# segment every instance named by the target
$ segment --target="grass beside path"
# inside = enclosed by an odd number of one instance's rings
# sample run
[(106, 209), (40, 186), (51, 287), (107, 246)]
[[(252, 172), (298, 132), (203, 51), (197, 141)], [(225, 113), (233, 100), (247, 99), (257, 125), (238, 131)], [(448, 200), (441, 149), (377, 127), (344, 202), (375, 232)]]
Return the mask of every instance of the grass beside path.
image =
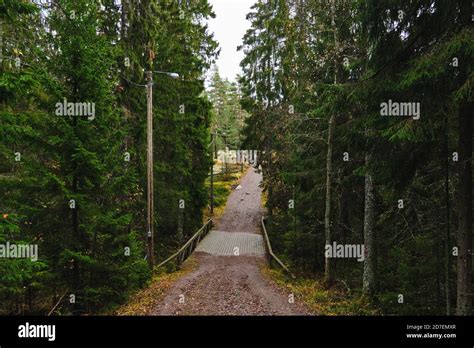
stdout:
[[(198, 265), (197, 261), (192, 255), (176, 270), (175, 264), (171, 263), (169, 267), (164, 267), (158, 270), (154, 269), (156, 273), (152, 278), (147, 286), (132, 295), (126, 303), (109, 314), (118, 316), (137, 315), (153, 315), (156, 307), (158, 303), (163, 300), (167, 292), (176, 281), (180, 278), (196, 269)], [(204, 221), (213, 218), (215, 225), (223, 213), (228, 197), (233, 190), (239, 183), (241, 179), (248, 169), (248, 165), (244, 167), (244, 172), (240, 173), (240, 165), (227, 164), (229, 171), (236, 171), (227, 175), (216, 175), (214, 185), (214, 196), (215, 204), (213, 217), (207, 207), (204, 211)], [(206, 182), (206, 187), (209, 191), (210, 183), (209, 178)]]
[(311, 279), (299, 277), (296, 279), (288, 279), (280, 270), (263, 267), (262, 272), (267, 278), (283, 289), (285, 289), (294, 295), (296, 301), (300, 301), (305, 305), (308, 310), (316, 315), (325, 315), (329, 316), (338, 315), (380, 315), (381, 313), (370, 305), (369, 302), (358, 294), (353, 294), (347, 289), (341, 286), (335, 286), (328, 289), (324, 286), (323, 281), (319, 279)]
[(148, 286), (144, 289), (140, 290), (130, 297), (126, 304), (125, 304), (115, 311), (112, 315), (122, 316), (133, 315), (152, 315), (158, 303), (163, 300), (168, 289), (170, 289), (177, 279), (191, 272), (196, 269), (198, 264), (196, 260), (192, 256), (187, 259), (177, 271), (168, 274), (164, 269), (159, 273), (153, 276)]
[[(228, 164), (228, 170), (232, 173), (226, 174), (214, 175), (214, 213), (211, 217), (210, 210), (210, 206), (204, 209), (204, 222), (212, 218), (215, 226), (224, 212), (227, 200), (232, 191), (239, 185), (241, 179), (247, 172), (249, 166), (245, 164), (243, 173), (240, 170), (240, 164)], [(210, 178), (209, 176), (205, 183), (207, 191), (210, 192)]]

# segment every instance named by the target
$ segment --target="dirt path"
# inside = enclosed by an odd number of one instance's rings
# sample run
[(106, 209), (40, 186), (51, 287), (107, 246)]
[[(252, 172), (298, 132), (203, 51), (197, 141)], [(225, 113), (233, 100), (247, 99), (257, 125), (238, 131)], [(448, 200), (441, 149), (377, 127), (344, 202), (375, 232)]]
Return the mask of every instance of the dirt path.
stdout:
[(262, 178), (261, 174), (257, 173), (251, 166), (245, 175), (240, 181), (240, 185), (232, 192), (227, 201), (224, 213), (215, 229), (220, 231), (235, 232), (260, 233), (259, 228), (260, 220), (263, 213), (263, 209), (261, 205), (261, 189), (259, 186)]
[[(260, 268), (265, 266), (265, 261), (263, 257), (242, 255), (238, 256), (217, 256), (202, 252), (195, 252), (194, 256), (198, 263), (197, 269), (177, 281), (153, 312), (158, 315), (303, 315), (308, 313), (296, 301), (290, 304), (289, 295), (283, 292), (261, 274)], [(221, 232), (232, 232), (259, 233), (260, 218), (262, 214), (260, 182), (262, 176), (250, 168), (241, 181), (240, 187), (236, 188), (230, 195), (223, 215), (216, 229)]]

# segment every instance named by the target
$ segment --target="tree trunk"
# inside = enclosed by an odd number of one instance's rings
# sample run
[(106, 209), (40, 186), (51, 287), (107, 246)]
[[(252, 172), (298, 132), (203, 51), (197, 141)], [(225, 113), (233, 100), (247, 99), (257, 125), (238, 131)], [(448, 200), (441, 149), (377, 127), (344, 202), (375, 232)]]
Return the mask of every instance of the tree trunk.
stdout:
[[(331, 196), (332, 175), (333, 177), (332, 168), (333, 135), (335, 126), (335, 115), (331, 115), (329, 122), (328, 139), (328, 144), (326, 162), (326, 187), (325, 210), (325, 216), (324, 220), (325, 224), (325, 245), (332, 245), (331, 215), (331, 202), (332, 194)], [(331, 284), (334, 280), (333, 269), (333, 259), (326, 256), (325, 261), (325, 280), (327, 284)]]
[(446, 309), (446, 315), (451, 315), (450, 286), (450, 280), (451, 256), (450, 251), (451, 247), (450, 236), (450, 207), (449, 184), (449, 145), (448, 141), (449, 137), (448, 121), (446, 118), (444, 127), (445, 139), (445, 144), (444, 155), (445, 159), (444, 163), (445, 175), (445, 202), (446, 210), (445, 223), (446, 227), (445, 242), (445, 287)]
[[(472, 298), (471, 278), (472, 268), (472, 163), (472, 104), (465, 100), (460, 103), (458, 114), (459, 128), (458, 151), (459, 159), (458, 206), (458, 266), (457, 289), (457, 315), (470, 315)], [(470, 25), (471, 20), (471, 7), (468, 1), (459, 1), (460, 9), (460, 22), (465, 26)], [(460, 84), (466, 83), (467, 75), (466, 67), (467, 65), (467, 59), (461, 55), (460, 59), (459, 80)]]
[[(334, 113), (330, 117), (328, 127), (327, 149), (326, 164), (326, 186), (325, 209), (325, 215), (324, 219), (325, 227), (325, 245), (332, 245), (331, 213), (332, 187), (332, 180), (333, 174), (332, 163), (333, 141), (336, 116)], [(332, 0), (331, 5), (331, 25), (333, 30), (335, 50), (334, 55), (334, 85), (338, 84), (338, 67), (339, 63), (337, 58), (338, 54), (338, 44), (337, 29), (335, 21), (336, 13), (336, 1)], [(333, 269), (333, 265), (334, 259), (326, 257), (325, 260), (325, 282), (329, 285), (333, 282), (334, 278)]]
[[(266, 127), (268, 136), (266, 144), (267, 145), (266, 150), (268, 152), (267, 156), (268, 159), (267, 166), (268, 167), (267, 174), (268, 172), (267, 181), (268, 188), (267, 193), (267, 207), (269, 220), (271, 221), (273, 217), (273, 197), (272, 174), (272, 154), (270, 134), (271, 131), (268, 127), (267, 129), (268, 125), (266, 121)], [(269, 114), (265, 115), (266, 118), (270, 117), (269, 116)]]
[[(81, 238), (79, 226), (79, 218), (78, 213), (79, 205), (77, 199), (77, 195), (79, 192), (79, 170), (77, 160), (73, 155), (72, 160), (72, 190), (75, 203), (74, 209), (72, 209), (72, 233), (73, 249), (75, 253), (82, 251), (84, 247), (83, 238)], [(73, 291), (75, 291), (76, 301), (78, 296), (77, 296), (81, 286), (82, 281), (79, 261), (76, 255), (73, 259)], [(79, 95), (79, 82), (77, 78), (73, 82), (73, 89), (75, 97)], [(72, 123), (73, 127), (73, 131), (76, 136), (77, 133), (78, 121), (77, 117), (73, 117)], [(76, 314), (80, 307), (77, 301), (73, 303), (73, 313)], [(74, 59), (75, 66), (78, 66), (77, 55)], [(73, 153), (76, 152), (76, 144), (74, 144)]]
[(365, 157), (366, 174), (365, 175), (365, 196), (364, 219), (364, 250), (365, 254), (363, 278), (363, 293), (371, 298), (375, 294), (375, 267), (376, 251), (374, 225), (374, 188), (372, 175), (369, 168), (371, 160), (371, 156), (368, 152)]
[(468, 103), (464, 103), (460, 106), (459, 113), (459, 162), (458, 211), (458, 267), (457, 290), (457, 315), (468, 315), (471, 309), (471, 298), (472, 294), (471, 284), (472, 262), (472, 187), (472, 112)]
[(127, 0), (122, 0), (121, 3), (122, 3), (121, 16), (121, 38), (122, 40), (127, 37), (127, 33), (128, 19), (129, 21), (128, 14), (128, 5)]

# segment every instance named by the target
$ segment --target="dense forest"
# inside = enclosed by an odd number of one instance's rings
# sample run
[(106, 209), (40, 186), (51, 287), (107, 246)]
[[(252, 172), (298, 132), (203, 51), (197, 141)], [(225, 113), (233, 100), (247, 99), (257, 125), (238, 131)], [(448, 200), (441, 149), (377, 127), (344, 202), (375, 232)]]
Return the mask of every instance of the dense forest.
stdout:
[[(311, 277), (322, 277), (328, 287), (342, 284), (359, 293), (386, 313), (399, 314), (472, 314), (472, 134), (474, 38), (470, 1), (418, 0), (409, 1), (369, 0), (354, 1), (344, 0), (275, 0), (257, 1), (248, 17), (252, 24), (240, 49), (244, 52), (242, 84), (244, 95), (242, 104), (251, 115), (247, 122), (247, 147), (262, 149), (261, 161), (267, 198), (268, 226), (276, 248), (293, 267)], [(364, 260), (328, 257), (326, 245), (364, 245)]]
[[(467, 0), (256, 0), (247, 18), (251, 25), (238, 49), (244, 54), (238, 83), (222, 78), (215, 64), (220, 48), (206, 22), (215, 15), (208, 0), (0, 0), (0, 246), (36, 246), (33, 258), (10, 257), (0, 258), (0, 315), (37, 314), (78, 315), (108, 313), (150, 282), (154, 269), (149, 254), (147, 190), (149, 172), (147, 111), (153, 103), (152, 212), (154, 260), (163, 260), (179, 248), (202, 226), (209, 207), (208, 179), (216, 149), (259, 150), (257, 170), (262, 172), (267, 227), (274, 250), (299, 278), (322, 281), (328, 291), (342, 287), (382, 314), (472, 315), (473, 292), (472, 235), (472, 144), (474, 39), (471, 2)], [(360, 253), (347, 256), (347, 246)]]
[[(186, 237), (202, 225), (202, 212), (208, 200), (204, 183), (211, 162), (208, 150), (212, 105), (204, 95), (204, 72), (210, 67), (218, 52), (216, 43), (208, 32), (205, 19), (214, 15), (208, 1), (91, 1), (87, 0), (42, 2), (38, 1), (7, 0), (0, 2), (2, 62), (0, 68), (0, 213), (0, 243), (38, 244), (39, 260), (21, 259), (0, 260), (0, 314), (46, 313), (67, 293), (57, 312), (78, 314), (98, 311), (123, 301), (130, 292), (145, 284), (151, 274), (145, 258), (146, 232), (146, 80), (145, 71), (164, 71), (179, 74), (179, 78), (156, 73), (153, 87), (154, 117), (155, 259), (162, 259), (176, 249)], [(86, 117), (68, 112), (83, 104), (92, 105)]]
[(239, 150), (245, 150), (242, 148), (243, 140), (243, 136), (242, 132), (248, 113), (244, 110), (240, 104), (242, 93), (240, 85), (231, 82), (227, 79), (221, 77), (219, 72), (217, 66), (213, 67), (207, 94), (209, 99), (213, 107), (212, 111), (213, 115), (211, 119), (211, 132), (216, 135), (215, 142), (216, 147), (223, 149), (227, 144), (228, 149)]

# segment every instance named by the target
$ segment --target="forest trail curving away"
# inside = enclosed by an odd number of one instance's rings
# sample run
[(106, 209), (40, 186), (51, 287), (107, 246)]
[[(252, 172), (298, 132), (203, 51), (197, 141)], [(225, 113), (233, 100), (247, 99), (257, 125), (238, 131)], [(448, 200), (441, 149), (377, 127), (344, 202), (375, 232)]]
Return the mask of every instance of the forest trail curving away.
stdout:
[[(259, 222), (262, 214), (260, 181), (262, 176), (251, 167), (242, 179), (240, 184), (230, 195), (223, 215), (215, 230), (210, 233), (201, 243), (194, 254), (199, 266), (193, 271), (177, 281), (154, 310), (154, 314), (159, 315), (305, 315), (309, 313), (295, 299), (295, 303), (289, 303), (289, 296), (261, 274), (261, 268), (266, 267), (264, 258), (262, 253), (263, 241), (259, 231)], [(237, 249), (240, 256), (233, 256)]]

